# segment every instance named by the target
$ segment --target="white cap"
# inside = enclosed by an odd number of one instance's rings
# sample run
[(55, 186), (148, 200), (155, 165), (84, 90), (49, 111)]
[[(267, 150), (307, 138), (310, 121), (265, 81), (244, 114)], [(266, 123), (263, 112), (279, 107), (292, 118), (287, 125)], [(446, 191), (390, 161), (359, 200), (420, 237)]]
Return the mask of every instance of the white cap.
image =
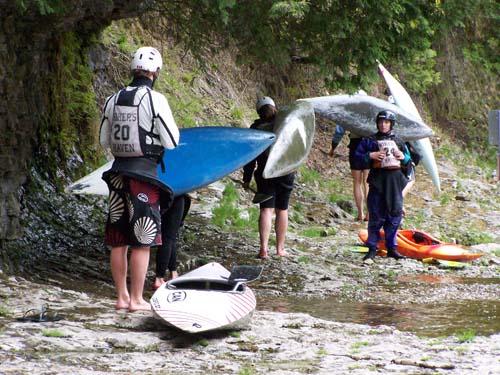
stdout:
[(131, 70), (144, 70), (150, 72), (156, 72), (159, 68), (161, 71), (162, 65), (162, 59), (161, 55), (158, 50), (152, 47), (141, 47), (136, 51), (134, 55), (130, 66)]
[(256, 111), (258, 112), (263, 106), (267, 105), (271, 105), (276, 108), (275, 103), (272, 98), (266, 96), (262, 96), (264, 97), (259, 98), (256, 104)]

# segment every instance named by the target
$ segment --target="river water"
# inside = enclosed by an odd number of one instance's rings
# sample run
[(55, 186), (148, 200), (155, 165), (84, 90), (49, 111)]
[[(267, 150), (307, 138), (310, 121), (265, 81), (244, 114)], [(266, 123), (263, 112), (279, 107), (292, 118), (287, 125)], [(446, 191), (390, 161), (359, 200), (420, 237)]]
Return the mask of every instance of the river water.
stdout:
[(382, 303), (370, 303), (355, 301), (346, 301), (336, 297), (309, 299), (290, 297), (284, 298), (272, 298), (259, 300), (258, 310), (287, 313), (294, 312), (303, 312), (315, 317), (336, 322), (365, 324), (373, 326), (384, 325), (391, 326), (398, 330), (410, 332), (419, 336), (434, 337), (457, 335), (469, 331), (474, 334), (481, 335), (490, 335), (500, 332), (500, 301), (476, 301), (472, 303), (465, 301), (424, 304), (418, 303), (398, 305)]

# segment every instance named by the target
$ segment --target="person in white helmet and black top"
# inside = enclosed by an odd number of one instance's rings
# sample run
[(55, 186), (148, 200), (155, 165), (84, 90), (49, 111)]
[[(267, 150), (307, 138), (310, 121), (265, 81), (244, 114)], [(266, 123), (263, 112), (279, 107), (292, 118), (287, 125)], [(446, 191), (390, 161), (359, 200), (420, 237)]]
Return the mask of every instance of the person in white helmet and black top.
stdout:
[(387, 256), (397, 259), (405, 258), (396, 249), (396, 239), (397, 231), (402, 220), (403, 200), (402, 192), (408, 181), (402, 170), (402, 166), (406, 166), (410, 161), (410, 154), (405, 144), (393, 130), (396, 119), (395, 114), (390, 111), (380, 111), (376, 117), (377, 133), (369, 137), (363, 139), (356, 149), (356, 157), (370, 163), (370, 171), (368, 177), (369, 190), (367, 198), (367, 204), (369, 213), (368, 228), (368, 238), (365, 245), (369, 248), (368, 254), (364, 257), (364, 261), (373, 260), (377, 253), (377, 246), (380, 239), (380, 231), (383, 227), (385, 234), (385, 242), (387, 250)]
[[(117, 292), (116, 308), (132, 311), (151, 310), (150, 304), (143, 299), (144, 282), (149, 263), (150, 247), (161, 244), (160, 194), (163, 202), (171, 202), (173, 194), (170, 188), (159, 180), (157, 169), (165, 149), (174, 149), (179, 143), (179, 132), (171, 112), (167, 99), (161, 94), (152, 89), (162, 67), (162, 57), (157, 49), (150, 47), (141, 47), (136, 51), (131, 62), (132, 82), (126, 87), (108, 98), (104, 106), (100, 132), (100, 143), (103, 148), (109, 148), (115, 159), (111, 169), (103, 174), (103, 179), (107, 182), (110, 193), (109, 198), (109, 211), (106, 225), (105, 242), (111, 249), (110, 263), (113, 278)], [(132, 251), (130, 257), (130, 294), (127, 287), (127, 251), (130, 246)]]
[[(251, 162), (244, 166), (243, 171), (243, 187), (248, 188), (253, 175), (257, 185), (257, 193), (268, 198), (259, 203), (260, 207), (259, 224), (260, 248), (259, 257), (266, 260), (269, 256), (268, 244), (272, 226), (273, 210), (276, 216), (275, 221), (276, 245), (278, 256), (289, 256), (284, 247), (288, 223), (288, 207), (295, 177), (295, 173), (293, 172), (284, 176), (268, 179), (263, 178), (263, 173), (268, 157), (268, 151), (266, 150)], [(256, 108), (259, 118), (251, 126), (252, 129), (268, 131), (273, 132), (277, 109), (275, 103), (272, 98), (265, 96), (259, 99), (256, 104)]]

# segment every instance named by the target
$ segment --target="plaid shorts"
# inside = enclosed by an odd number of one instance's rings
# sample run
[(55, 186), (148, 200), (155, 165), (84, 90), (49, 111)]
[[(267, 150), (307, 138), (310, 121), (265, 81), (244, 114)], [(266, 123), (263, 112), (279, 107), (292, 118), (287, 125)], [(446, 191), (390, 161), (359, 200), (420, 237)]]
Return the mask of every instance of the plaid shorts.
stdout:
[(117, 173), (109, 175), (107, 182), (110, 193), (109, 198), (109, 211), (106, 225), (105, 244), (113, 247), (126, 245), (134, 247), (154, 246), (162, 244), (161, 235), (160, 194), (160, 188), (147, 182), (142, 181)]

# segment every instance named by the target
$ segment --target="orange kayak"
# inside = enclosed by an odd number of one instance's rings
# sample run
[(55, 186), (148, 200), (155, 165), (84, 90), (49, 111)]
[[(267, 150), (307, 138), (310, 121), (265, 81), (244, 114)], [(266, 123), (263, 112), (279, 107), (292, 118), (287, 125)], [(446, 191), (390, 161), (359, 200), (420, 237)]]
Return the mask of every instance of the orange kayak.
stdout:
[[(471, 261), (484, 255), (480, 253), (475, 253), (467, 249), (462, 246), (450, 243), (445, 243), (426, 233), (418, 230), (398, 230), (396, 239), (397, 243), (397, 251), (408, 258), (421, 259), (430, 258), (453, 261)], [(368, 238), (368, 231), (364, 229), (358, 232), (359, 237), (365, 244)], [(378, 244), (378, 250), (386, 250), (384, 239), (384, 233), (382, 229), (381, 234), (381, 239)]]

